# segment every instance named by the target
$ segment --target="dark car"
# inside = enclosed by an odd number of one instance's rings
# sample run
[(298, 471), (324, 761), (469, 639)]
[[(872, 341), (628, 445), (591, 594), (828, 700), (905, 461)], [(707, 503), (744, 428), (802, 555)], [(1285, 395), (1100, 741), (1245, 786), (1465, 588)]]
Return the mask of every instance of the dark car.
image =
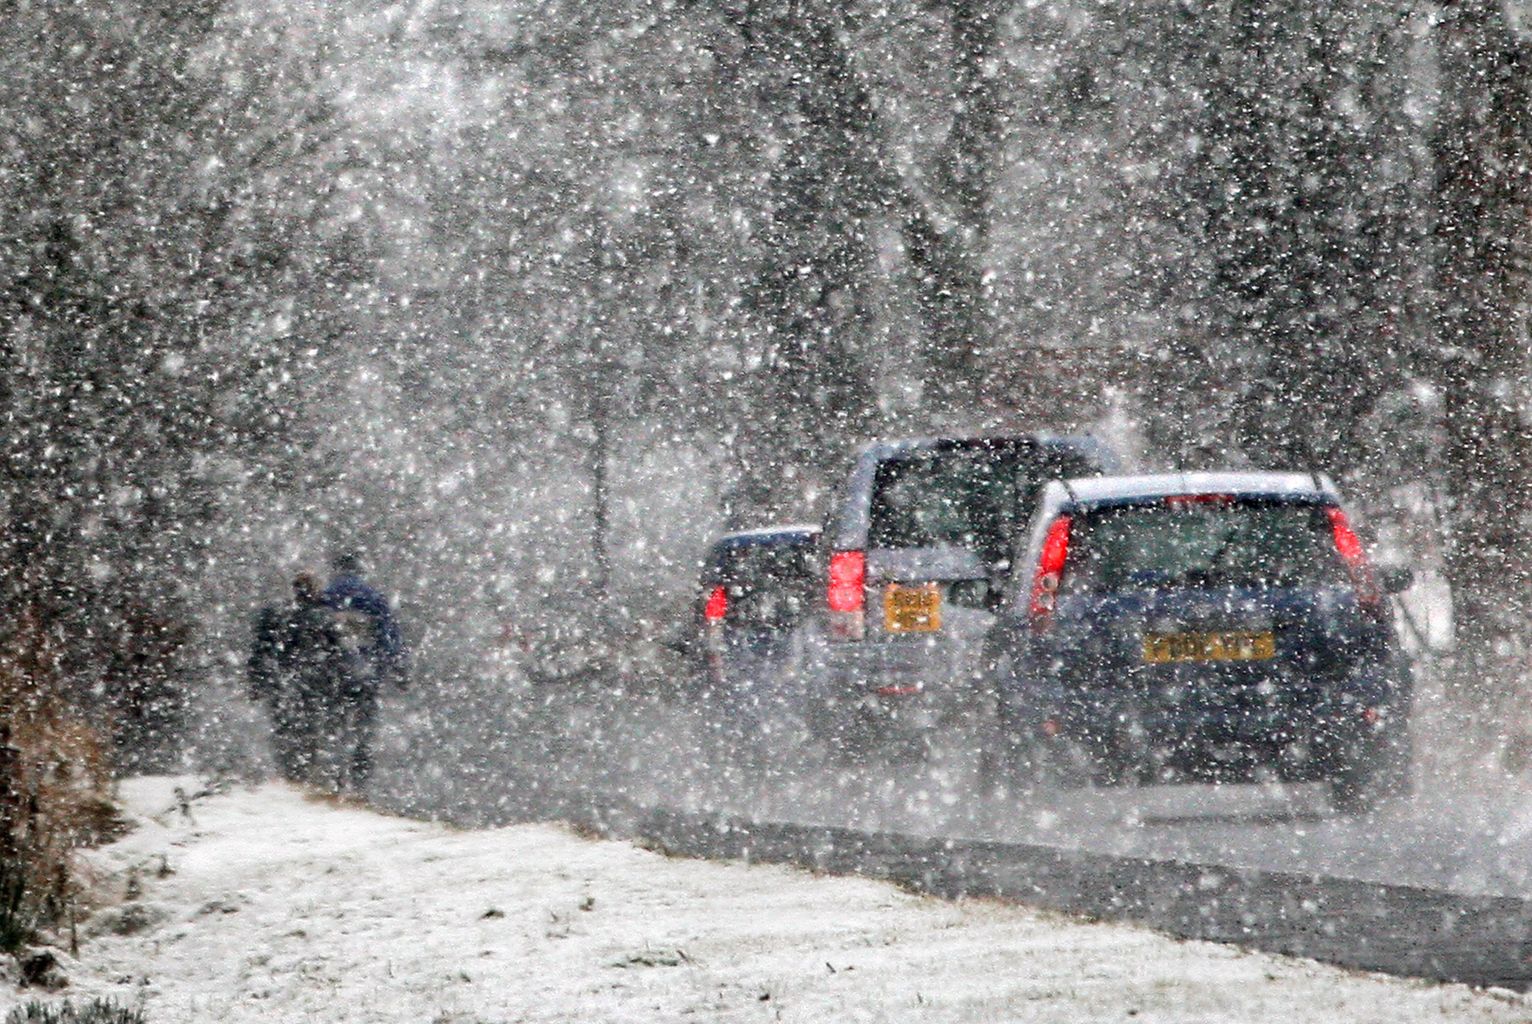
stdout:
[(1380, 574), (1372, 567), (1331, 482), (1315, 475), (1270, 473), (1177, 473), (1151, 476), (1082, 479), (1048, 484), (1041, 496), (997, 625), (994, 667), (1004, 765), (1089, 773), (1097, 782), (1273, 778), (1283, 781), (1328, 781), (1336, 804), (1358, 809), (1407, 783), (1410, 678), (1396, 640), (1386, 593), (1408, 583), (1407, 574)]
[(728, 533), (714, 540), (703, 562), (696, 612), (698, 679), (710, 725), (722, 736), (737, 738), (759, 727), (764, 713), (777, 696), (773, 689), (787, 651), (790, 634), (803, 618), (814, 592), (814, 556), (821, 532), (818, 526), (791, 525)]
[(860, 450), (833, 501), (824, 535), (819, 594), (797, 645), (810, 729), (842, 752), (857, 752), (869, 742), (894, 741), (924, 753), (933, 730), (955, 714), (967, 714), (993, 609), (988, 580), (1004, 565), (1018, 524), (1042, 483), (1053, 478), (1104, 472), (1116, 467), (1114, 454), (1091, 437), (1036, 435), (912, 439), (874, 442)]

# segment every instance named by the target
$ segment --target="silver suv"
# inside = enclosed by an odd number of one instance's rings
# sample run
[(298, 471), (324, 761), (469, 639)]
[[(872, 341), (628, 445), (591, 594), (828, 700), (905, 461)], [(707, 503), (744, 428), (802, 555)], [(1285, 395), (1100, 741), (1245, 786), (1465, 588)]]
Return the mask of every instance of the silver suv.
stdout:
[(1041, 484), (1054, 479), (1112, 472), (1118, 463), (1111, 451), (1091, 437), (1035, 435), (1016, 437), (929, 438), (874, 442), (862, 448), (834, 499), (820, 543), (821, 599), (798, 632), (796, 646), (808, 728), (840, 752), (854, 752), (874, 740), (901, 740), (923, 754), (931, 731), (969, 703), (973, 682), (981, 676), (980, 653), (994, 614), (989, 581), (1005, 572), (1009, 543)]

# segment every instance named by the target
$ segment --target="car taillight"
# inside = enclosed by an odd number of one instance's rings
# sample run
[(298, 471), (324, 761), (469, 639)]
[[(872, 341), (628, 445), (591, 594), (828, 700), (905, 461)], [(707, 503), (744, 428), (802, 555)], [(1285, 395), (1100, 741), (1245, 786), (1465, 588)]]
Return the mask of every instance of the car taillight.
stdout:
[(829, 633), (832, 638), (844, 640), (861, 640), (865, 632), (865, 614), (866, 555), (861, 549), (832, 552), (828, 568), (827, 602), (829, 611)]
[(842, 612), (864, 611), (865, 604), (866, 559), (863, 550), (835, 551), (830, 558), (828, 574), (828, 603), (830, 610)]
[(1234, 496), (1229, 494), (1206, 493), (1208, 494), (1186, 494), (1165, 496), (1164, 503), (1173, 508), (1195, 508), (1201, 506), (1230, 506), (1234, 504)]
[(1376, 611), (1382, 607), (1381, 592), (1358, 536), (1352, 528), (1346, 515), (1340, 508), (1331, 506), (1325, 509), (1332, 528), (1335, 546), (1350, 574), (1360, 602), (1364, 607)]
[(1061, 515), (1050, 526), (1044, 541), (1031, 592), (1030, 609), (1032, 625), (1035, 630), (1046, 630), (1051, 623), (1052, 615), (1067, 560), (1072, 520), (1068, 515)]
[(726, 587), (718, 585), (711, 590), (703, 611), (704, 618), (709, 624), (720, 622), (724, 619), (728, 608), (728, 599)]

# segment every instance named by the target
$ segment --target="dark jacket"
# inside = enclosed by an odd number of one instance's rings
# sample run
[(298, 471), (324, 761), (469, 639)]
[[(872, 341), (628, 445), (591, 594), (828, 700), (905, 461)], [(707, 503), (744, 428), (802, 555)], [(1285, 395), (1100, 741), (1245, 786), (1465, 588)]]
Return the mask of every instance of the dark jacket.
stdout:
[(356, 575), (340, 575), (330, 582), (323, 595), (324, 604), (338, 616), (343, 632), (347, 627), (347, 618), (354, 616), (365, 622), (366, 634), (361, 644), (351, 644), (354, 656), (360, 659), (363, 671), (375, 684), (387, 678), (402, 688), (404, 684), (404, 646), (398, 626), (386, 597)]
[(250, 651), (247, 660), (247, 681), (249, 697), (254, 700), (273, 700), (280, 690), (279, 661), (285, 640), (286, 623), (280, 607), (268, 605), (257, 611)]
[(322, 604), (295, 605), (286, 622), (282, 645), (277, 661), (286, 685), (299, 696), (323, 701), (335, 699), (343, 694), (349, 681), (349, 664), (333, 612)]

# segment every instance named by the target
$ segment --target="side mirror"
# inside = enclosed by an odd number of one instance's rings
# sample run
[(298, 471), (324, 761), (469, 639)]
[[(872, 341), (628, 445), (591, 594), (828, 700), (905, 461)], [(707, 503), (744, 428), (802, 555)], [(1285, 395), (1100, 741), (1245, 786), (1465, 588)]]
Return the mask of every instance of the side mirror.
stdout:
[(695, 639), (691, 631), (684, 624), (670, 629), (661, 638), (661, 645), (677, 655), (686, 656), (691, 653)]
[(1382, 567), (1379, 572), (1380, 583), (1384, 591), (1389, 594), (1398, 594), (1410, 588), (1414, 581), (1414, 571), (1408, 566), (1391, 565)]

